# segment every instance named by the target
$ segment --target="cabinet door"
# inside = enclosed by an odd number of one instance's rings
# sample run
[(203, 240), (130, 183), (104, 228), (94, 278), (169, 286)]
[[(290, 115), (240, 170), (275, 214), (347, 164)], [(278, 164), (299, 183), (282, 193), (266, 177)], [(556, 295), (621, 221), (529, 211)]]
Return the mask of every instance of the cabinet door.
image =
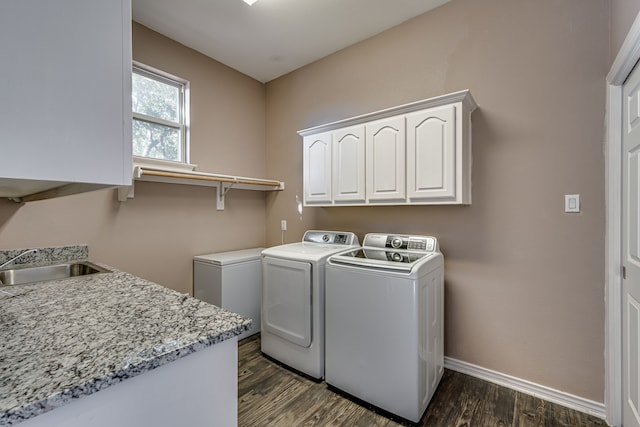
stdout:
[(303, 140), (303, 168), (304, 204), (331, 204), (331, 173), (332, 169), (331, 160), (331, 132), (307, 136)]
[(368, 123), (366, 127), (366, 196), (369, 201), (396, 201), (405, 200), (405, 120), (403, 116), (399, 116)]
[(449, 105), (407, 115), (407, 194), (410, 201), (424, 200), (447, 201), (456, 199), (456, 145), (455, 106)]
[[(3, 133), (1, 146), (3, 162), (0, 178), (31, 181), (88, 183), (114, 185), (131, 184), (131, 50), (131, 23), (130, 0), (113, 1), (91, 0), (21, 0), (0, 2), (0, 54), (2, 58), (2, 82), (0, 86), (0, 127)], [(42, 189), (55, 184), (43, 184)]]
[(333, 136), (333, 198), (334, 202), (365, 202), (365, 138), (364, 125), (359, 125), (334, 131)]

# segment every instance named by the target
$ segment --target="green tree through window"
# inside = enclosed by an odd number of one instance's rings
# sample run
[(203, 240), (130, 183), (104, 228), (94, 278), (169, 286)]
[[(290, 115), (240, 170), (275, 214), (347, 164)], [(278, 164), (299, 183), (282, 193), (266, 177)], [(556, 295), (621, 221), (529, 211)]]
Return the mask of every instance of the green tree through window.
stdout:
[(186, 162), (185, 82), (171, 79), (138, 67), (134, 67), (132, 77), (133, 142), (133, 154), (137, 156), (182, 162)]

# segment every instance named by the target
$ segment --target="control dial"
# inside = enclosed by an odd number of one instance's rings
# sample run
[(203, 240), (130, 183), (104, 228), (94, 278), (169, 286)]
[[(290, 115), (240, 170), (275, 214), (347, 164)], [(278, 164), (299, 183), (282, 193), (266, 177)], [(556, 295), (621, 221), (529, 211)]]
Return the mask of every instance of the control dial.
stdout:
[(390, 242), (393, 249), (394, 248), (399, 248), (401, 247), (403, 242), (401, 238), (399, 237), (393, 237)]
[(323, 242), (327, 243), (328, 241), (329, 243), (330, 238), (328, 234), (324, 234), (322, 237)]

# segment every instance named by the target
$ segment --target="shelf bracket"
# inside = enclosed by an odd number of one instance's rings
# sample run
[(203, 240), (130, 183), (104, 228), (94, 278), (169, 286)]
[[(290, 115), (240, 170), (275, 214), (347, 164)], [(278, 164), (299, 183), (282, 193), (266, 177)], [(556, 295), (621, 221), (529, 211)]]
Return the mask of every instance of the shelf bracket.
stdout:
[(134, 167), (132, 176), (132, 180), (131, 185), (127, 186), (120, 186), (117, 188), (118, 196), (118, 200), (121, 202), (125, 202), (129, 199), (134, 198), (135, 192), (135, 180), (142, 178), (142, 170), (138, 167)]
[(129, 199), (134, 197), (134, 183), (132, 182), (133, 183), (129, 186), (121, 186), (117, 188), (118, 194), (118, 200), (121, 202), (125, 202)]
[(223, 211), (224, 209), (225, 195), (232, 189), (233, 183), (218, 182), (216, 186), (216, 210)]

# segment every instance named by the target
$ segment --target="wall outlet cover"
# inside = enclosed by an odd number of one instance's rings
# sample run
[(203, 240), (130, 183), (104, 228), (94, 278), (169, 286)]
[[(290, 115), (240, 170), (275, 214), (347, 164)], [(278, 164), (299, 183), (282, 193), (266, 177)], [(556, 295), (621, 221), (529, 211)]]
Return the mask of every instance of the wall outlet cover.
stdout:
[(575, 194), (573, 195), (565, 195), (565, 213), (579, 213), (580, 211), (580, 196), (579, 194)]

